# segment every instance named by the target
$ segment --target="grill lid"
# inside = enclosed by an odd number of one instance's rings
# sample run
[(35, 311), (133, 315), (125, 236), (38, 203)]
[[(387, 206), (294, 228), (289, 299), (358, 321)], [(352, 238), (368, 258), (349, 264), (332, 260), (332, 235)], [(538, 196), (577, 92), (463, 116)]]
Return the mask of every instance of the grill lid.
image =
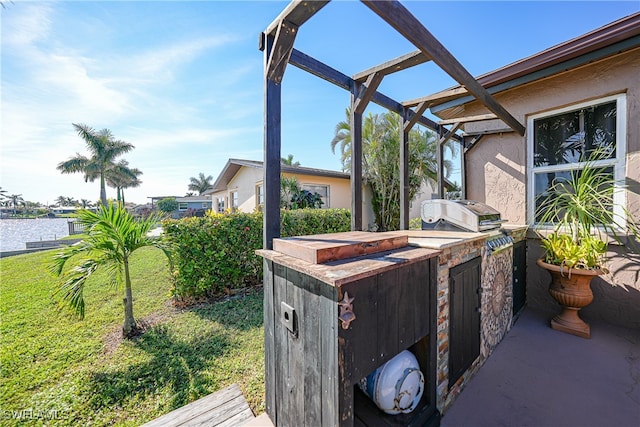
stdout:
[(478, 232), (490, 230), (498, 228), (506, 220), (502, 220), (499, 212), (493, 208), (483, 203), (471, 200), (453, 200), (436, 199), (423, 201), (421, 207), (421, 216), (423, 223), (423, 228), (435, 228), (443, 222), (468, 231)]

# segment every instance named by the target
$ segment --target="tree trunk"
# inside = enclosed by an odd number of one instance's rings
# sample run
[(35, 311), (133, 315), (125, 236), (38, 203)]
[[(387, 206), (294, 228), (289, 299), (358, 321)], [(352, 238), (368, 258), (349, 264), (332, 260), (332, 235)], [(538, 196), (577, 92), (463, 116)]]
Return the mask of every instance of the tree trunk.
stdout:
[(104, 174), (100, 174), (100, 199), (103, 206), (107, 206), (107, 198), (106, 194), (105, 181)]
[(123, 299), (124, 311), (123, 337), (128, 338), (137, 334), (138, 330), (133, 314), (132, 290), (129, 269), (128, 259), (126, 256), (124, 259), (125, 285), (125, 298)]

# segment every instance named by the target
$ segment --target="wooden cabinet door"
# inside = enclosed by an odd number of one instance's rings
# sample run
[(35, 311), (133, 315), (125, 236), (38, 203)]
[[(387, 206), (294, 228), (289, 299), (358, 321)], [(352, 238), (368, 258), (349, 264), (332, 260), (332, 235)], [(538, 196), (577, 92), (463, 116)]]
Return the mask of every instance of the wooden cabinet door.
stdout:
[(516, 314), (522, 310), (526, 302), (526, 241), (522, 241), (515, 244), (513, 248), (513, 314)]
[(449, 297), (450, 303), (450, 313), (449, 324), (450, 328), (449, 345), (449, 387), (453, 386), (460, 377), (471, 365), (480, 354), (480, 310), (481, 257), (478, 257), (450, 269), (450, 293)]

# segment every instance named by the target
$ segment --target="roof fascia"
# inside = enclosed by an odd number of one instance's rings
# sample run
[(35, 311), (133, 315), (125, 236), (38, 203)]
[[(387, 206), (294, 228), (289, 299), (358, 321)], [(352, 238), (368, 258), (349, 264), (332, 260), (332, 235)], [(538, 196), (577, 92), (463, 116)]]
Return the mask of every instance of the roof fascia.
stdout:
[(460, 84), (465, 86), (485, 107), (498, 116), (501, 120), (523, 136), (526, 128), (499, 103), (492, 96), (432, 34), (397, 0), (387, 1), (360, 0), (369, 8), (424, 53), (436, 64)]
[[(640, 46), (640, 35), (628, 39), (588, 53), (534, 72), (512, 79), (486, 89), (490, 94), (494, 94), (521, 86), (525, 84), (561, 73), (586, 64), (592, 62), (606, 58), (622, 52), (630, 50)], [(463, 96), (463, 97), (432, 106), (430, 110), (434, 115), (448, 109), (466, 104), (474, 101), (476, 99), (471, 96)]]

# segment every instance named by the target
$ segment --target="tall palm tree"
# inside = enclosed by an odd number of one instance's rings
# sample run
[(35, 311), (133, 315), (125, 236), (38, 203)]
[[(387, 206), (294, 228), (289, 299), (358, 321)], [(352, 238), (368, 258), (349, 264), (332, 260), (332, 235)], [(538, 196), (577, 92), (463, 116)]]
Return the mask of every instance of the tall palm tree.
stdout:
[[(370, 112), (363, 120), (362, 139), (362, 168), (363, 178), (372, 190), (372, 205), (376, 219), (376, 223), (380, 230), (398, 229), (400, 215), (400, 174), (399, 170), (400, 158), (400, 137), (403, 127), (402, 119), (399, 115), (392, 113), (374, 114)], [(426, 178), (437, 179), (436, 153), (437, 139), (433, 132), (414, 129), (409, 134), (409, 167), (410, 171), (409, 188), (409, 199), (413, 199)], [(339, 145), (342, 157), (343, 171), (349, 171), (351, 167), (351, 147), (350, 108), (346, 108), (346, 120), (337, 124), (331, 146), (333, 153)], [(446, 177), (451, 171), (451, 162), (445, 160), (444, 166)], [(453, 152), (455, 146), (447, 143), (445, 146)]]
[(205, 177), (204, 173), (200, 172), (198, 177), (190, 177), (190, 183), (188, 186), (188, 190), (193, 191), (197, 191), (200, 196), (206, 191), (212, 188), (211, 182), (214, 178), (210, 175)]
[(80, 199), (80, 203), (83, 209), (93, 208), (93, 202), (87, 199)]
[(293, 158), (295, 157), (291, 154), (289, 154), (286, 158), (282, 157), (281, 159), (281, 163), (284, 165), (292, 166), (294, 167), (298, 167), (301, 165), (300, 162), (296, 161), (294, 163)]
[(7, 196), (10, 201), (11, 199), (11, 204), (13, 208), (13, 213), (15, 216), (17, 212), (16, 209), (18, 205), (19, 204), (24, 203), (24, 199), (22, 198), (22, 194), (12, 194), (8, 196)]
[(117, 201), (122, 204), (125, 205), (124, 194), (124, 189), (138, 187), (143, 182), (138, 178), (143, 173), (138, 169), (129, 167), (128, 161), (124, 160), (121, 160), (108, 170), (106, 176), (106, 181), (109, 186), (116, 188), (117, 192)]
[(132, 150), (135, 146), (120, 140), (115, 140), (110, 130), (104, 129), (100, 131), (96, 131), (92, 128), (83, 124), (73, 124), (78, 134), (85, 142), (90, 153), (89, 157), (77, 154), (66, 161), (59, 163), (57, 167), (63, 174), (70, 173), (83, 173), (85, 178), (85, 182), (92, 182), (98, 178), (100, 181), (100, 200), (103, 205), (107, 205), (105, 182), (107, 171), (114, 167), (117, 157)]
[[(124, 286), (124, 297), (123, 301), (124, 311), (123, 336), (127, 338), (137, 335), (140, 331), (133, 314), (132, 285), (129, 262), (133, 252), (143, 247), (152, 246), (162, 249), (170, 262), (170, 254), (168, 249), (161, 241), (148, 237), (148, 232), (163, 218), (156, 213), (146, 218), (136, 219), (120, 204), (100, 205), (97, 213), (87, 210), (81, 210), (78, 214), (78, 221), (84, 225), (87, 235), (80, 243), (66, 247), (55, 255), (50, 265), (50, 270), (58, 276), (63, 275), (63, 281), (56, 291), (75, 313), (84, 318), (85, 310), (84, 291), (87, 280), (95, 270), (103, 266), (108, 272), (113, 284)], [(66, 264), (77, 255), (78, 257), (74, 267), (63, 271)]]

